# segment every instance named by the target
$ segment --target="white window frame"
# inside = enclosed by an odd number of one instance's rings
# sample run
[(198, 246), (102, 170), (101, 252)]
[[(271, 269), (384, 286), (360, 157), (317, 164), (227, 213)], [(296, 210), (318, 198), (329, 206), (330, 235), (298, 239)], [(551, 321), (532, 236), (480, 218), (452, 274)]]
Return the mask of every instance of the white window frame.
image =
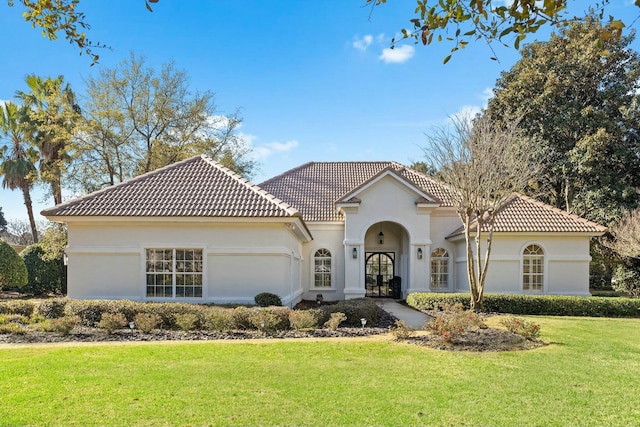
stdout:
[[(202, 247), (191, 246), (187, 247), (177, 247), (174, 245), (161, 246), (163, 247), (149, 246), (145, 246), (143, 249), (142, 264), (143, 262), (143, 295), (145, 299), (166, 301), (171, 300), (183, 301), (192, 300), (201, 300), (205, 298), (206, 286), (205, 282), (206, 272), (206, 267), (205, 263), (206, 257), (206, 250)], [(162, 296), (148, 295), (147, 288), (148, 286), (147, 281), (149, 275), (163, 275), (161, 274), (171, 275), (171, 296)], [(201, 271), (185, 271), (179, 272), (177, 266), (179, 261), (176, 255), (178, 251), (184, 251), (187, 250), (199, 251), (201, 255)], [(148, 259), (147, 257), (148, 251), (171, 251), (171, 265), (169, 271), (163, 272), (148, 271)], [(181, 273), (187, 276), (200, 276), (200, 296), (181, 296), (177, 295), (178, 281), (178, 277)]]
[[(547, 251), (544, 246), (537, 242), (529, 242), (521, 248), (520, 255), (520, 287), (523, 292), (537, 294), (544, 293), (547, 287), (548, 263)], [(525, 273), (525, 269), (528, 263), (529, 262), (534, 260), (539, 258), (542, 271), (538, 273), (534, 272)], [(530, 278), (537, 277), (541, 277), (540, 285), (540, 289), (533, 289), (529, 283), (529, 289), (525, 289), (525, 276)], [(535, 246), (541, 250), (542, 254), (525, 254), (525, 251), (532, 246)]]
[[(431, 271), (430, 272), (430, 289), (439, 291), (446, 290), (450, 290), (451, 267), (450, 263), (451, 257), (450, 252), (445, 248), (439, 247), (431, 251), (430, 258)], [(434, 286), (434, 280), (433, 282), (434, 275), (442, 276), (446, 274), (446, 279), (444, 282), (445, 287), (439, 286)], [(443, 273), (442, 271), (434, 272), (434, 262), (438, 262), (446, 271)], [(444, 255), (439, 255), (433, 256), (439, 251), (444, 251)], [(438, 283), (443, 283), (440, 279)]]
[[(310, 258), (310, 269), (311, 275), (310, 290), (321, 291), (335, 290), (335, 260), (334, 251), (331, 251), (327, 246), (323, 246), (312, 250)], [(328, 257), (324, 257), (321, 259), (328, 259), (330, 263), (330, 271), (327, 273), (320, 273), (323, 274), (329, 274), (330, 283), (330, 287), (316, 287), (316, 254), (323, 250), (327, 251), (330, 255)]]

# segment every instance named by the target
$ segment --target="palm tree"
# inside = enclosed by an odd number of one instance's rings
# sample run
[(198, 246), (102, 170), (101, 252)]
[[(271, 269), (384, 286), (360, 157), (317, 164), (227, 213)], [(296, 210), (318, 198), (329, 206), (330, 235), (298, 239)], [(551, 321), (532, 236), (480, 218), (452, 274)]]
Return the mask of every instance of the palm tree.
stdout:
[(27, 112), (25, 107), (20, 107), (12, 102), (5, 102), (0, 109), (0, 135), (9, 139), (9, 143), (0, 147), (0, 173), (3, 177), (2, 187), (12, 190), (20, 189), (23, 193), (24, 203), (27, 209), (34, 244), (38, 242), (38, 234), (34, 217), (30, 192), (32, 186), (37, 176), (37, 171), (33, 163), (38, 154), (29, 148), (25, 148), (24, 135), (22, 128), (23, 121), (26, 117)]
[(17, 96), (28, 109), (28, 115), (29, 119), (27, 128), (32, 142), (37, 148), (40, 155), (39, 169), (42, 180), (50, 184), (55, 204), (62, 203), (61, 186), (61, 176), (64, 169), (64, 165), (69, 159), (67, 150), (75, 124), (79, 116), (80, 110), (75, 100), (75, 95), (69, 84), (65, 84), (63, 75), (56, 78), (48, 77), (44, 79), (36, 75), (27, 75), (26, 82), (29, 88), (28, 92), (17, 91)]

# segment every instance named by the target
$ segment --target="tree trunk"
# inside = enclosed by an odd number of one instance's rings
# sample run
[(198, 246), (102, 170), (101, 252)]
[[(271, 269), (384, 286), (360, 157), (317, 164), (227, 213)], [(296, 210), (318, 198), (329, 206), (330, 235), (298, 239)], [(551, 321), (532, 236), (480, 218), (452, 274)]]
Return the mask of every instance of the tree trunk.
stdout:
[(33, 243), (38, 243), (38, 233), (33, 213), (32, 202), (30, 195), (29, 189), (28, 185), (23, 185), (21, 189), (23, 193), (24, 203), (27, 209), (32, 235)]

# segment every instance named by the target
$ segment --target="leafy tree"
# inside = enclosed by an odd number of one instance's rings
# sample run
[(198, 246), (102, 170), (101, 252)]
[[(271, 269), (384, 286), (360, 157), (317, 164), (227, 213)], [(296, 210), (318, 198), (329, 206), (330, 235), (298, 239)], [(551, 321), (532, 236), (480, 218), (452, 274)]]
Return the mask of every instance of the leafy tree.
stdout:
[(28, 272), (28, 281), (21, 291), (25, 292), (40, 295), (55, 291), (60, 289), (60, 273), (58, 264), (56, 260), (44, 260), (45, 251), (40, 243), (29, 246), (20, 253)]
[[(435, 40), (439, 42), (445, 41), (453, 43), (451, 54), (444, 58), (444, 63), (448, 62), (454, 52), (465, 48), (471, 41), (484, 40), (489, 45), (495, 41), (507, 46), (507, 41), (512, 42), (515, 49), (519, 49), (521, 43), (528, 35), (536, 33), (542, 26), (549, 25), (559, 28), (565, 28), (573, 23), (583, 21), (585, 17), (569, 16), (566, 10), (568, 0), (541, 1), (537, 0), (520, 0), (508, 2), (493, 0), (418, 0), (414, 12), (414, 17), (410, 19), (410, 28), (401, 30), (403, 39), (411, 38), (424, 45), (429, 45)], [(610, 17), (610, 26), (602, 29), (599, 35), (600, 40), (619, 39), (625, 26), (623, 22)], [(592, 12), (598, 12), (600, 17), (604, 17), (605, 9), (611, 0), (602, 0), (593, 4)], [(388, 0), (365, 0), (373, 7), (386, 3)], [(640, 7), (640, 0), (636, 0), (635, 5)], [(392, 48), (396, 43), (395, 38), (392, 42)]]
[[(14, 190), (19, 189), (22, 193), (24, 202), (27, 212), (34, 242), (37, 242), (37, 229), (34, 216), (30, 191), (37, 177), (37, 173), (34, 163), (38, 157), (35, 151), (27, 146), (22, 126), (27, 113), (25, 108), (11, 102), (5, 102), (0, 108), (0, 136), (5, 137), (9, 140), (0, 147), (0, 173), (3, 177), (2, 187)], [(5, 220), (3, 230), (7, 225)]]
[(249, 150), (235, 133), (241, 122), (237, 114), (219, 115), (212, 92), (190, 93), (188, 86), (188, 77), (185, 71), (179, 70), (173, 62), (163, 65), (159, 72), (146, 65), (144, 57), (137, 58), (132, 53), (130, 58), (121, 62), (116, 68), (102, 69), (97, 77), (87, 78), (87, 94), (83, 109), (84, 120), (77, 134), (74, 147), (75, 157), (72, 176), (83, 190), (90, 191), (120, 182), (132, 177), (198, 154), (204, 153), (241, 174), (250, 174), (254, 163), (245, 156)]
[(473, 122), (467, 118), (453, 118), (453, 129), (447, 128), (434, 129), (428, 136), (428, 145), (423, 149), (427, 165), (437, 171), (436, 177), (450, 188), (453, 206), (463, 224), (466, 247), (467, 274), (471, 293), (471, 308), (477, 309), (481, 308), (486, 277), (490, 259), (495, 218), (515, 191), (521, 191), (538, 172), (539, 164), (523, 138), (516, 121), (501, 127), (496, 127), (488, 114), (476, 118)]
[(61, 184), (61, 177), (69, 160), (67, 150), (76, 124), (80, 117), (80, 110), (75, 100), (75, 94), (69, 84), (65, 84), (63, 76), (43, 78), (35, 75), (28, 75), (25, 80), (29, 88), (28, 92), (17, 91), (17, 95), (27, 108), (27, 119), (24, 127), (27, 131), (33, 144), (37, 149), (40, 156), (39, 165), (41, 180), (50, 184), (55, 205), (62, 203)]
[(498, 79), (493, 97), (489, 101), (487, 110), (492, 117), (499, 118), (508, 124), (515, 118), (522, 118), (520, 125), (525, 135), (538, 142), (531, 147), (548, 160), (540, 178), (528, 191), (557, 207), (603, 224), (611, 224), (619, 217), (622, 208), (634, 209), (638, 202), (637, 189), (640, 185), (640, 134), (640, 115), (638, 91), (640, 87), (640, 56), (628, 47), (634, 37), (611, 38), (602, 43), (609, 52), (607, 56), (600, 55), (602, 26), (597, 19), (591, 18), (583, 23), (576, 23), (552, 36), (550, 41), (533, 43), (523, 47), (521, 59)]
[[(92, 65), (98, 62), (100, 56), (93, 51), (94, 48), (105, 48), (107, 46), (98, 42), (94, 43), (87, 38), (84, 30), (90, 29), (90, 25), (86, 21), (85, 13), (78, 11), (79, 0), (17, 0), (25, 9), (22, 15), (26, 21), (31, 23), (33, 28), (38, 27), (42, 29), (42, 34), (50, 40), (57, 40), (59, 32), (64, 34), (64, 38), (79, 48), (81, 53), (85, 53), (92, 58)], [(159, 0), (145, 0), (146, 9), (152, 12), (152, 10), (149, 3), (157, 3)], [(14, 6), (16, 0), (7, 0), (8, 6)]]
[(609, 229), (613, 239), (605, 241), (606, 245), (617, 253), (621, 257), (621, 261), (615, 271), (612, 282), (615, 289), (626, 292), (633, 296), (640, 297), (640, 207), (632, 211), (627, 211), (617, 223)]
[(0, 207), (0, 232), (4, 232), (6, 231), (7, 223), (2, 210), (2, 207)]
[(4, 241), (0, 239), (0, 290), (4, 287), (22, 287), (27, 284), (28, 276), (26, 267), (22, 259), (10, 245)]

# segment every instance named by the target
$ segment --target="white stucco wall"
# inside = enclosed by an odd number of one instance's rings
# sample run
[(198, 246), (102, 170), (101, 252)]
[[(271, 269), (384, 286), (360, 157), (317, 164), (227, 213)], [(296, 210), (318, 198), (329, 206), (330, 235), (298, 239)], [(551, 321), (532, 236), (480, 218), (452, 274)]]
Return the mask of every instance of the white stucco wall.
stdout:
[[(303, 299), (315, 301), (317, 294), (322, 294), (324, 300), (329, 301), (344, 300), (345, 266), (345, 255), (343, 242), (344, 238), (344, 223), (307, 223), (308, 227), (314, 238), (314, 240), (303, 245), (303, 250), (302, 277)], [(314, 288), (314, 256), (316, 251), (323, 248), (329, 250), (331, 254), (332, 280), (332, 288)]]
[[(514, 234), (508, 235), (495, 234), (493, 242), (489, 268), (485, 289), (485, 293), (523, 293), (561, 295), (589, 295), (589, 263), (591, 259), (589, 251), (590, 236), (541, 234), (533, 235)], [(544, 251), (544, 280), (542, 292), (523, 291), (522, 280), (523, 273), (522, 262), (522, 254), (525, 247), (530, 244), (536, 244), (542, 247)], [(457, 241), (456, 275), (457, 279), (455, 290), (461, 292), (469, 291), (466, 269), (466, 258), (464, 241)]]
[(203, 276), (203, 298), (175, 300), (195, 302), (229, 302), (252, 303), (255, 295), (261, 292), (272, 292), (278, 294), (286, 305), (300, 300), (302, 293), (300, 278), (302, 244), (285, 223), (247, 223), (233, 222), (221, 223), (164, 221), (147, 222), (69, 222), (69, 243), (67, 251), (69, 261), (68, 296), (72, 298), (108, 298), (145, 299), (145, 248), (195, 248), (203, 250), (204, 265)]

